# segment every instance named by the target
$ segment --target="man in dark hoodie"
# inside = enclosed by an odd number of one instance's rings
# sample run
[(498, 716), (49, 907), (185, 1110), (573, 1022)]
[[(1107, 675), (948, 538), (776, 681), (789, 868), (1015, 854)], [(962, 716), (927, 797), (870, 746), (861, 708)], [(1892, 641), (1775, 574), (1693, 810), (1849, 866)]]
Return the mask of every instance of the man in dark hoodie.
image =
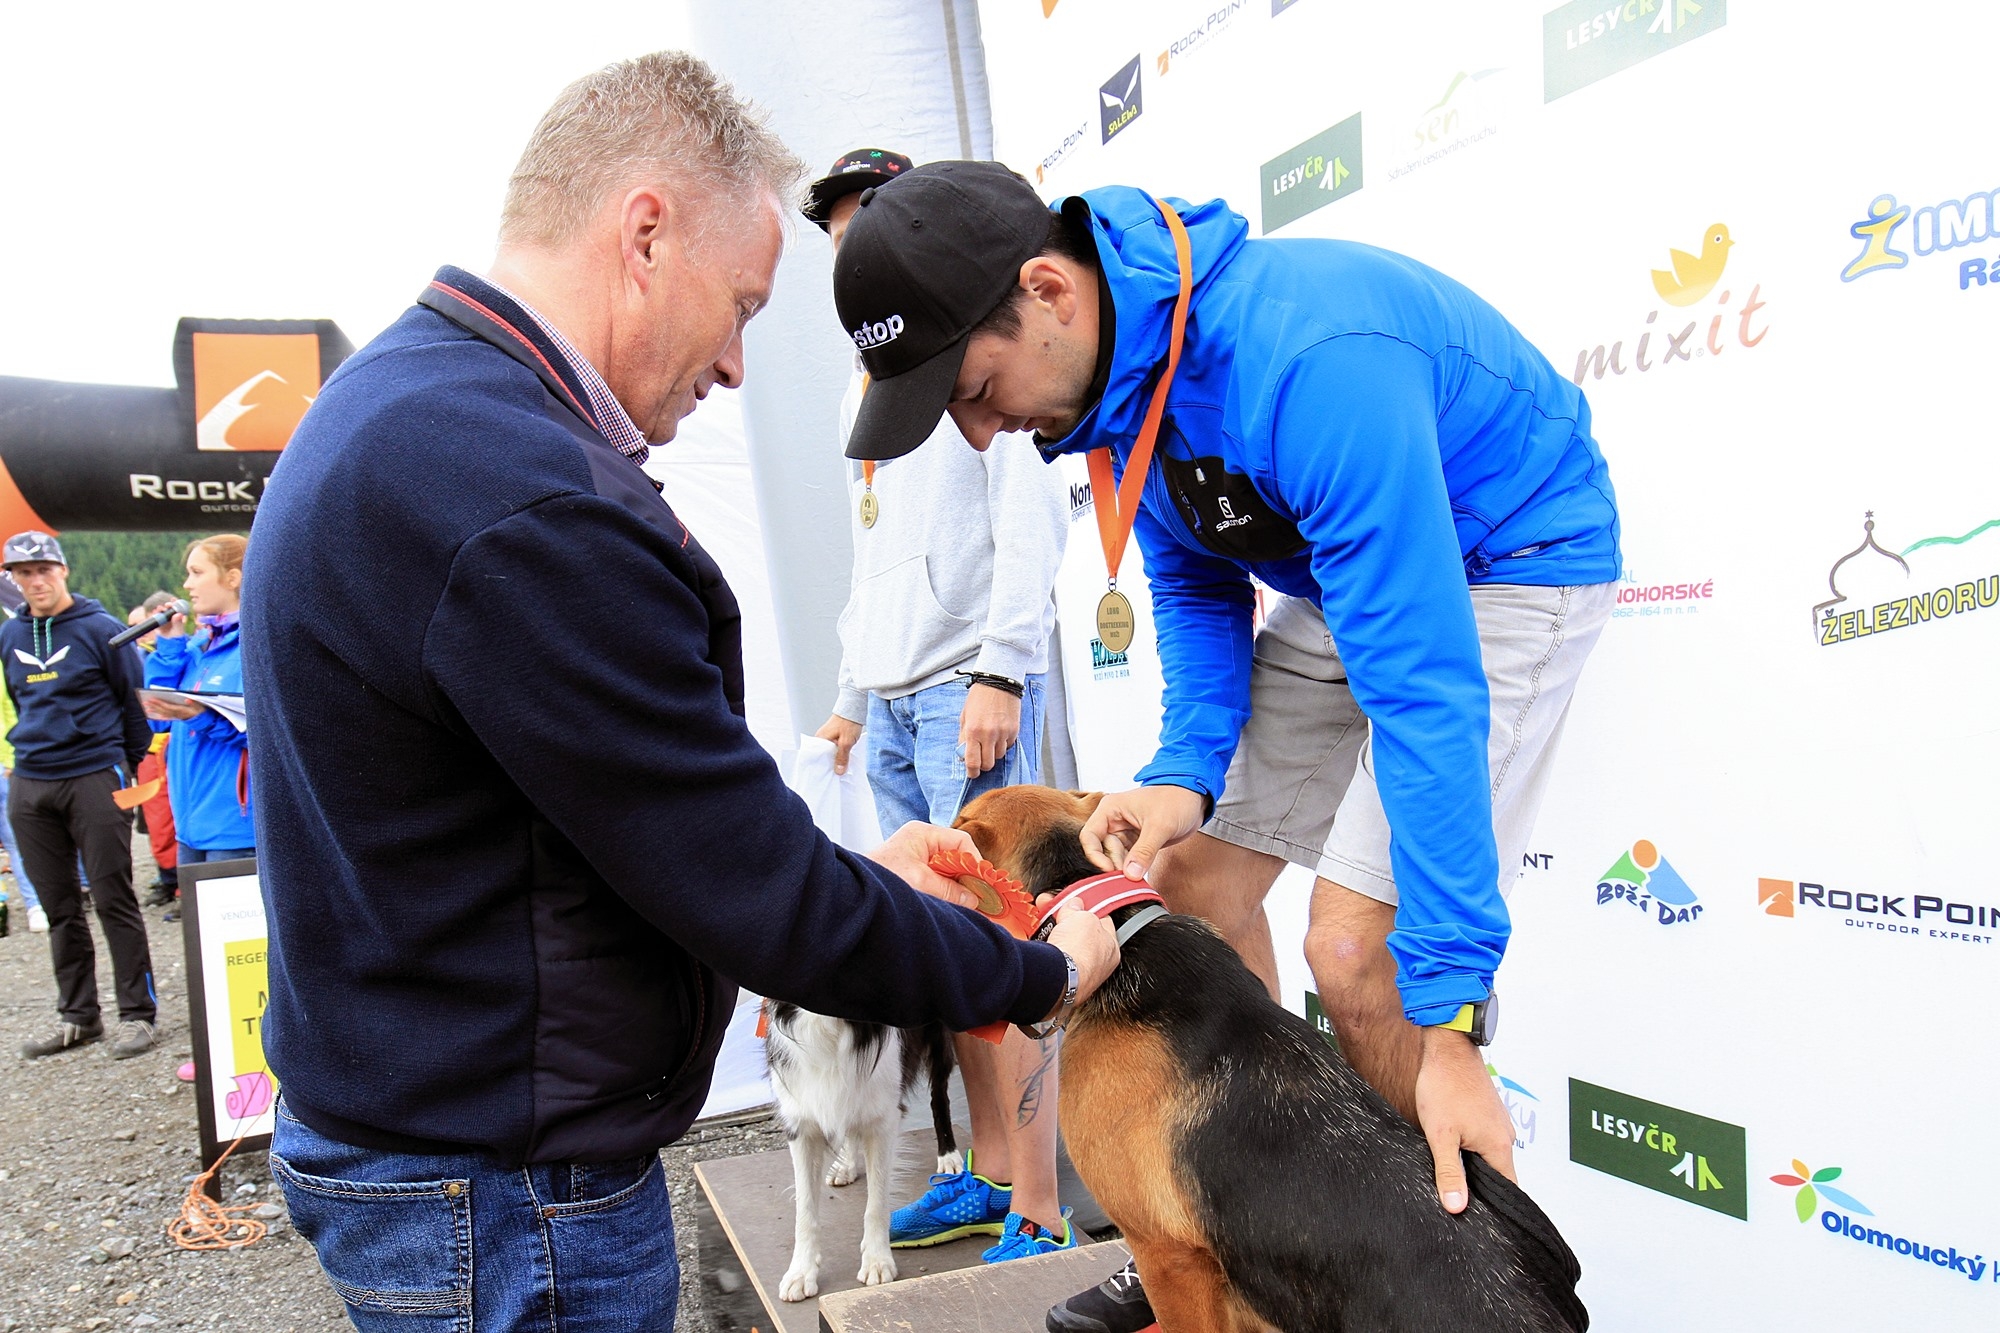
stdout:
[(114, 961), (120, 1022), (110, 1047), (114, 1058), (136, 1057), (154, 1045), (156, 1004), (147, 931), (132, 886), (131, 815), (117, 806), (111, 793), (127, 785), (153, 738), (136, 693), (144, 678), (139, 649), (108, 644), (125, 627), (96, 601), (69, 593), (67, 562), (55, 537), (32, 529), (7, 539), (0, 560), (26, 597), (21, 613), (0, 626), (0, 658), (4, 658), (6, 688), (20, 719), (8, 735), (16, 756), (7, 811), (49, 920), (51, 951), (59, 989), (59, 1020), (52, 1033), (24, 1044), (24, 1058), (48, 1056), (103, 1036), (95, 974), (96, 949), (82, 903), (77, 861), (81, 853), (98, 915)]

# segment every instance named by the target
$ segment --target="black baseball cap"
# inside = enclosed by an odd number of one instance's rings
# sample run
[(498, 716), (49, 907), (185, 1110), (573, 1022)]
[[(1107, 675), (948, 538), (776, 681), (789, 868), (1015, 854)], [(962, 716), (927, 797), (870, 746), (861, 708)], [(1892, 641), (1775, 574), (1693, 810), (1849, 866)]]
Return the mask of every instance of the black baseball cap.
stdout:
[(849, 458), (880, 461), (904, 456), (927, 440), (948, 407), (970, 331), (1018, 287), (1020, 266), (1044, 250), (1053, 214), (1021, 176), (995, 161), (942, 161), (918, 167), (887, 184), (864, 192), (835, 260), (834, 293), (837, 310), (872, 380), (845, 449)]
[(874, 186), (882, 185), (913, 168), (912, 160), (903, 154), (872, 148), (859, 148), (843, 154), (822, 177), (812, 183), (807, 192), (807, 200), (802, 210), (804, 216), (825, 231), (829, 229), (832, 206), (841, 198)]

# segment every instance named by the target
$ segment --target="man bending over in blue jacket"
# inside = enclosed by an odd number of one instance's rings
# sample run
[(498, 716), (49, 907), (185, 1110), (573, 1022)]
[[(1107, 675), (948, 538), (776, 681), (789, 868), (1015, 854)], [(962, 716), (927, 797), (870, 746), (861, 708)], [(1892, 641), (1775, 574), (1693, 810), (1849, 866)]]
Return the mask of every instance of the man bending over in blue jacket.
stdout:
[[(1442, 1205), (1456, 1213), (1468, 1200), (1460, 1150), (1475, 1151), (1511, 1177), (1512, 1129), (1478, 1052), (1496, 1017), (1491, 985), (1510, 931), (1503, 895), (1528, 841), (1579, 670), (1611, 611), (1619, 565), (1617, 504), (1582, 394), (1487, 303), (1458, 283), (1401, 255), (1335, 239), (1249, 240), (1247, 222), (1219, 200), (1196, 206), (1113, 186), (1044, 206), (1022, 179), (994, 163), (928, 164), (863, 197), (842, 249), (835, 299), (875, 381), (847, 446), (850, 457), (889, 459), (919, 445), (946, 409), (976, 449), (1001, 432), (1034, 429), (1045, 456), (1096, 451), (1115, 475), (1143, 468), (1135, 524), (1152, 593), (1166, 691), (1160, 748), (1132, 791), (1107, 797), (1082, 835), (1093, 858), (1140, 878), (1155, 868), (1170, 903), (1213, 919), (1275, 993), (1277, 972), (1261, 901), (1286, 860), (1318, 874), (1305, 952), (1348, 1059), (1430, 1139)], [(1101, 1330), (1145, 1323), (1143, 1298), (1129, 1272), (1051, 1313), (1051, 1327)], [(1253, 577), (1285, 595), (1252, 639)]]

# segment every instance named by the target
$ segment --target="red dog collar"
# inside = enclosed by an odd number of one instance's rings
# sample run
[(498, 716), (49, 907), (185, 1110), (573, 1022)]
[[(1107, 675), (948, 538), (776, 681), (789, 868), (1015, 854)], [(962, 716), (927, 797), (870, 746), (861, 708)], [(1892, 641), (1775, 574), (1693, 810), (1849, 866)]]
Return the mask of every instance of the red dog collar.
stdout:
[(1088, 877), (1065, 888), (1041, 914), (1031, 938), (1045, 940), (1060, 911), (1071, 906), (1079, 906), (1104, 919), (1122, 908), (1145, 904), (1158, 904), (1164, 908), (1164, 901), (1148, 882), (1130, 880), (1120, 871)]

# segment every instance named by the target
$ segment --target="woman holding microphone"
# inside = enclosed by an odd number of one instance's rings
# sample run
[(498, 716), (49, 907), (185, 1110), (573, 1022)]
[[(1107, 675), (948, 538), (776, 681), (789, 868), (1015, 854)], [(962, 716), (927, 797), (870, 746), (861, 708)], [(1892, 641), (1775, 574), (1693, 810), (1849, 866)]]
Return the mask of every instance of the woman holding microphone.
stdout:
[[(167, 750), (169, 792), (181, 866), (253, 856), (255, 840), (250, 810), (246, 733), (225, 715), (200, 703), (174, 704), (148, 698), (144, 706), (156, 729), (172, 734)], [(145, 664), (148, 688), (208, 694), (230, 694), (240, 706), (243, 684), (238, 622), (246, 538), (226, 533), (197, 540), (187, 549), (185, 586), (196, 627), (190, 634), (184, 617), (176, 614), (159, 632), (157, 646)], [(178, 906), (165, 919), (178, 920)]]

